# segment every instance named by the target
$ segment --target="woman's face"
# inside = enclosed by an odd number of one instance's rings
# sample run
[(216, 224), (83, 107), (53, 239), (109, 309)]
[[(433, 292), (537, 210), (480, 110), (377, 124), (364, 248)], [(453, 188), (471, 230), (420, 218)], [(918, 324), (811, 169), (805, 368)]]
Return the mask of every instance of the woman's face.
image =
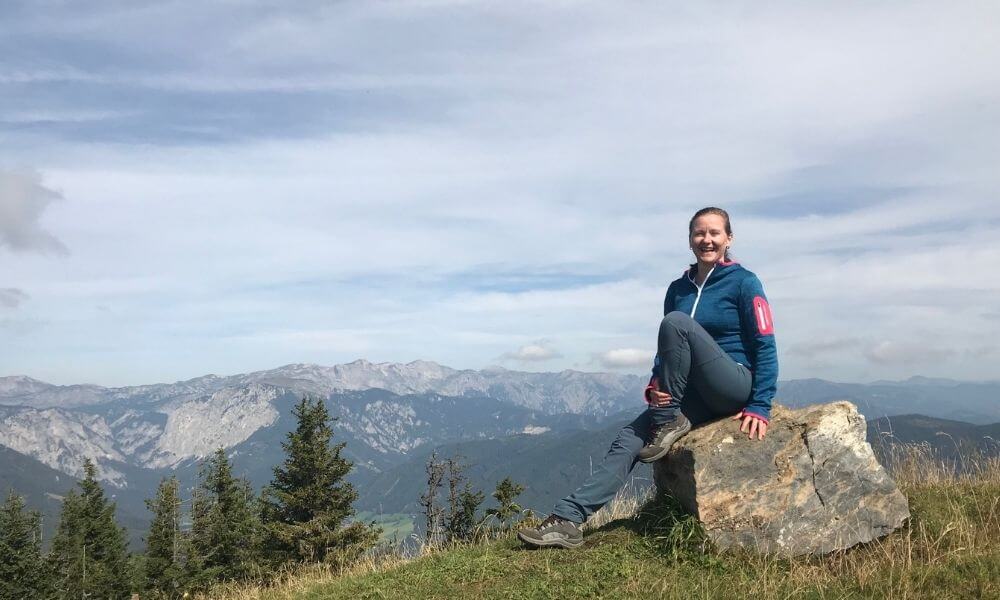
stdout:
[(690, 245), (697, 260), (702, 263), (713, 264), (724, 259), (726, 250), (733, 238), (725, 232), (725, 221), (722, 216), (715, 214), (706, 214), (695, 220), (690, 236)]

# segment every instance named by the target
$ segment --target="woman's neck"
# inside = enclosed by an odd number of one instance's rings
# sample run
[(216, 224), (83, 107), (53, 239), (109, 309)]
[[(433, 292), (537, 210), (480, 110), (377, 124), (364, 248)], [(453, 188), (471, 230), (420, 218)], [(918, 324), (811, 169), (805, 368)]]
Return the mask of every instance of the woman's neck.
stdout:
[(718, 263), (707, 263), (699, 261), (697, 267), (696, 281), (700, 286), (705, 282), (711, 271), (715, 268)]

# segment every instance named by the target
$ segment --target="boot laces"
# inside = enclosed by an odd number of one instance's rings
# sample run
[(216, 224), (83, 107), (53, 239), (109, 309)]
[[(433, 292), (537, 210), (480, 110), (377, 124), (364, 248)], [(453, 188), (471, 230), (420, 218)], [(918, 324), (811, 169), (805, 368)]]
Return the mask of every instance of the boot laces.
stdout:
[(550, 528), (556, 526), (565, 521), (564, 519), (560, 518), (553, 514), (544, 519), (538, 528), (538, 531), (542, 531)]

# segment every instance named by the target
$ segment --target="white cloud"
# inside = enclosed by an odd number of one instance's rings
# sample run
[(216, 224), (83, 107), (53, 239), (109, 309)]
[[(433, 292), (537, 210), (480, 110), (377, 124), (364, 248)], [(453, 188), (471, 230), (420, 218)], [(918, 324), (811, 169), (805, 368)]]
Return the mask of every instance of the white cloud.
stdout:
[(62, 194), (42, 185), (41, 177), (37, 172), (0, 170), (0, 247), (5, 246), (15, 251), (30, 251), (55, 254), (67, 254), (68, 250), (63, 243), (42, 228), (39, 220), (51, 202), (62, 199)]
[(552, 360), (561, 356), (545, 339), (540, 341), (524, 345), (512, 352), (505, 353), (501, 358), (507, 360), (519, 362), (540, 362)]
[(957, 353), (951, 349), (939, 347), (929, 340), (922, 342), (884, 340), (867, 349), (865, 355), (870, 359), (880, 364), (889, 365), (898, 364), (922, 366), (954, 357)]
[(618, 349), (613, 349), (600, 354), (596, 357), (599, 363), (604, 368), (611, 369), (651, 367), (652, 363), (652, 356), (649, 351), (635, 348), (622, 348)]

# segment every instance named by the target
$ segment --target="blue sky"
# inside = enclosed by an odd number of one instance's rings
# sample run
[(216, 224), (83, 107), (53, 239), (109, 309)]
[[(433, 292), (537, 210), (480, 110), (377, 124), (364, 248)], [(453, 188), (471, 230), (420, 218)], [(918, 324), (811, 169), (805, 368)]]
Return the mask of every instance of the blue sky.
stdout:
[(927, 375), (994, 380), (1000, 334), (1000, 42), (994, 32), (999, 10), (994, 2), (780, 3), (650, 3), (304, 2), (87, 2), (11, 2), (0, 7), (0, 375), (24, 374), (56, 383), (136, 384), (263, 369), (294, 362), (405, 361), (427, 358), (453, 367), (645, 371), (653, 351), (664, 289), (688, 264), (686, 225), (691, 212), (707, 204), (726, 207), (734, 219), (736, 257), (762, 278), (774, 309), (783, 378), (821, 377), (851, 382)]

